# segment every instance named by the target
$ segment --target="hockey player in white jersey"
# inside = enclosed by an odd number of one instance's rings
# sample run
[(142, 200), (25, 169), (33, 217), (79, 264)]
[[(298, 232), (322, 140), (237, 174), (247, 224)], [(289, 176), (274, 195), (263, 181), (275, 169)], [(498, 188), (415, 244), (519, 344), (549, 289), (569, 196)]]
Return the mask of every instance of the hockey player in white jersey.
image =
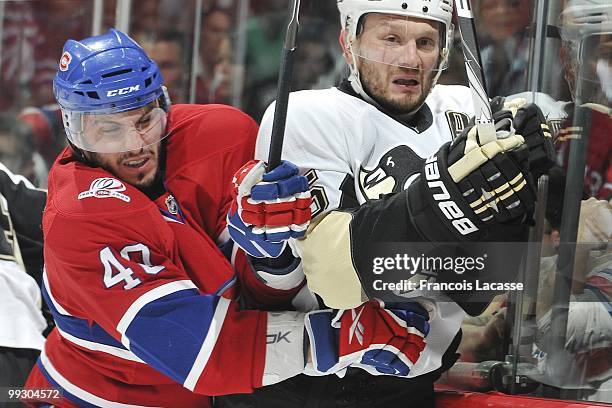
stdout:
[[(282, 158), (295, 163), (308, 180), (314, 201), (313, 220), (304, 239), (292, 241), (277, 260), (293, 253), (301, 258), (308, 286), (326, 306), (341, 309), (357, 307), (366, 299), (367, 288), (363, 281), (368, 268), (361, 256), (371, 243), (383, 241), (415, 242), (518, 241), (526, 239), (524, 222), (529, 219), (535, 199), (529, 165), (530, 152), (519, 133), (530, 123), (534, 133), (524, 137), (543, 138), (540, 112), (533, 108), (519, 110), (514, 118), (506, 112), (499, 115), (496, 137), (486, 140), (469, 121), (474, 114), (469, 87), (435, 85), (446, 66), (453, 36), (452, 0), (378, 0), (338, 0), (342, 26), (339, 41), (351, 74), (338, 88), (295, 92), (290, 95)], [(281, 395), (284, 407), (383, 407), (400, 406), (433, 407), (433, 383), (440, 373), (454, 364), (464, 310), (440, 294), (442, 302), (418, 296), (409, 299), (428, 310), (430, 330), (423, 353), (409, 371), (399, 378), (369, 369), (348, 368), (343, 378), (332, 376), (314, 378), (301, 375), (249, 395), (223, 397), (220, 407), (277, 406)], [(256, 147), (256, 159), (267, 160), (274, 108), (272, 103), (263, 117)], [(254, 229), (245, 222), (251, 241), (266, 242), (266, 227)]]

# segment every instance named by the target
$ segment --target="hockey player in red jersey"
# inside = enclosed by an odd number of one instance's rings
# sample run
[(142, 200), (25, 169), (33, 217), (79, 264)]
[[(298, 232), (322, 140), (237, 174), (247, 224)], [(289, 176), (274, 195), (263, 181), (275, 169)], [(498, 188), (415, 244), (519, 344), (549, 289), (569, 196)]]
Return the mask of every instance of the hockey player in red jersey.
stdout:
[[(379, 302), (370, 302), (355, 311), (337, 314), (327, 310), (309, 314), (294, 312), (265, 312), (240, 306), (287, 310), (289, 302), (302, 285), (301, 279), (288, 287), (275, 287), (262, 277), (290, 273), (300, 265), (298, 261), (280, 270), (269, 271), (265, 263), (250, 262), (228, 239), (225, 221), (232, 195), (232, 175), (252, 155), (257, 126), (248, 116), (228, 106), (170, 105), (158, 67), (130, 37), (112, 29), (105, 34), (80, 41), (66, 41), (54, 82), (54, 93), (62, 111), (62, 119), (70, 145), (57, 159), (50, 172), (48, 197), (43, 219), (45, 269), (42, 294), (53, 314), (57, 326), (49, 336), (40, 357), (25, 386), (31, 390), (29, 405), (207, 407), (212, 403), (209, 396), (245, 392), (306, 372), (316, 376), (339, 371), (367, 356), (371, 367), (405, 370), (405, 362), (417, 360), (429, 329), (426, 313), (418, 308), (383, 309)], [(310, 200), (305, 180), (285, 164), (275, 173), (266, 175), (270, 187), (293, 186), (291, 191), (279, 191), (277, 203), (285, 208), (294, 204), (296, 194), (307, 209)], [(398, 349), (399, 362), (378, 361), (388, 344)], [(53, 394), (33, 391), (52, 387), (62, 392), (60, 400)], [(302, 223), (307, 226), (310, 213), (305, 210)], [(359, 342), (350, 343), (358, 326)]]

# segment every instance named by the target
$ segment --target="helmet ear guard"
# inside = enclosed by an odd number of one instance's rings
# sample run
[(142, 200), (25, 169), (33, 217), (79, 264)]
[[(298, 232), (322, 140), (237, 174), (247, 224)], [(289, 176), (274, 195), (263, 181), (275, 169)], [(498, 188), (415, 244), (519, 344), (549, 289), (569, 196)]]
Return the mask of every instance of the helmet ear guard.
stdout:
[(161, 87), (162, 91), (162, 95), (160, 98), (160, 106), (164, 111), (169, 112), (172, 104), (170, 96), (168, 90), (166, 86)]

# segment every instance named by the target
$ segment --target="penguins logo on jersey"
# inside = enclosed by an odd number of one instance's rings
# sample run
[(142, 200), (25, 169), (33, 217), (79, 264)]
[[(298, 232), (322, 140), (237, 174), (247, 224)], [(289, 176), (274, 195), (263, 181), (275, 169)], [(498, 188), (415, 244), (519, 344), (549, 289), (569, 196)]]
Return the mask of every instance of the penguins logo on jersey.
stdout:
[(447, 111), (446, 116), (453, 138), (453, 140), (460, 135), (463, 130), (468, 126), (469, 122), (469, 116), (462, 112), (451, 111)]
[(419, 156), (411, 149), (408, 146), (400, 145), (383, 154), (377, 166), (370, 170), (360, 166), (359, 177), (359, 185), (362, 195), (368, 199), (377, 199), (382, 194), (386, 194), (401, 191), (407, 187), (406, 183), (413, 174), (420, 173), (424, 163), (424, 159)]

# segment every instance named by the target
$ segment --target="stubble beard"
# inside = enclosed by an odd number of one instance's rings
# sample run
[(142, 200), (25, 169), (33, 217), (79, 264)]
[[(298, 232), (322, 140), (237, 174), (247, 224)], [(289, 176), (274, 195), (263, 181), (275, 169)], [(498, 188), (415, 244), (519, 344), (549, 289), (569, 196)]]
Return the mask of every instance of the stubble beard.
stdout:
[[(116, 173), (111, 164), (111, 160), (106, 159), (102, 154), (94, 152), (86, 152), (86, 158), (93, 164), (100, 167), (121, 180), (127, 182), (142, 191), (145, 192), (153, 188), (160, 175), (160, 152), (161, 148), (156, 152), (151, 148), (144, 148), (139, 152), (146, 151), (152, 154), (157, 162), (156, 171), (146, 175), (144, 172), (139, 172), (136, 176), (136, 180), (126, 180)], [(121, 168), (123, 161), (136, 154), (132, 152), (123, 152), (117, 159), (112, 159), (112, 163), (118, 168)]]
[[(421, 74), (419, 80), (421, 89), (419, 95), (411, 94), (407, 94), (401, 97), (391, 97), (387, 96), (389, 83), (385, 83), (386, 79), (391, 76), (381, 76), (380, 73), (381, 64), (363, 59), (361, 59), (359, 69), (361, 82), (365, 92), (369, 95), (384, 109), (390, 113), (398, 115), (412, 113), (422, 105), (430, 92), (434, 73), (433, 71), (426, 75)], [(395, 69), (407, 71), (407, 69), (398, 67)]]

